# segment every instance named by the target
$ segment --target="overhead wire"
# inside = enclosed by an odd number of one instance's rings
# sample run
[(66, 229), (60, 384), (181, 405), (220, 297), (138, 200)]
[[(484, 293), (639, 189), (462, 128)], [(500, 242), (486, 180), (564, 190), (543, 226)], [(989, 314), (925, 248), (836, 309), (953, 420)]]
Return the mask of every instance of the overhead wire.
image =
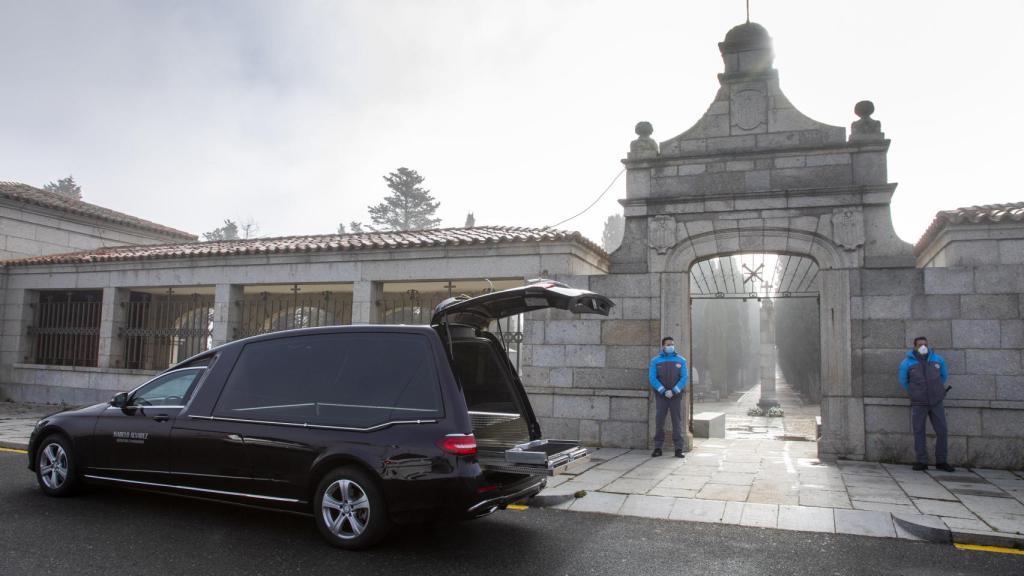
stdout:
[(551, 225), (543, 227), (542, 230), (545, 230), (554, 228), (572, 220), (584, 214), (596, 205), (608, 192), (626, 170), (626, 168), (622, 168), (616, 175), (608, 185), (593, 202), (581, 211), (574, 215), (561, 221)]

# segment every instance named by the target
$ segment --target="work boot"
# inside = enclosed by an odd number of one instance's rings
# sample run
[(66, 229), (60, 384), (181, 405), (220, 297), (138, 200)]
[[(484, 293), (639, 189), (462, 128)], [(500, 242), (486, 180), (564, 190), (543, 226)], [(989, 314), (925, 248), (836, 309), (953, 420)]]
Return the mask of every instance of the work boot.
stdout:
[(947, 463), (943, 462), (944, 463), (939, 463), (935, 465), (936, 470), (941, 470), (945, 472), (949, 472), (950, 473), (955, 472), (956, 469)]
[(682, 450), (680, 449), (676, 449), (674, 453), (674, 457), (679, 458), (683, 458), (685, 457)]
[(922, 463), (915, 463), (912, 468), (915, 471), (923, 471), (927, 470), (927, 465)]
[(660, 448), (655, 448), (652, 453), (650, 457), (658, 457), (662, 456), (662, 449)]

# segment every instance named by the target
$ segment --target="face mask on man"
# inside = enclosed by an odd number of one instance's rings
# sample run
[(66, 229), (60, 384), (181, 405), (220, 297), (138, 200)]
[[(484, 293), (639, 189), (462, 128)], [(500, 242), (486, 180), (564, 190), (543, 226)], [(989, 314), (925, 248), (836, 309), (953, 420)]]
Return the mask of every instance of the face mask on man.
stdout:
[(928, 347), (925, 345), (921, 345), (921, 346), (917, 348), (917, 352), (921, 355), (924, 356), (928, 354)]
[(675, 346), (673, 345), (666, 345), (664, 349), (666, 354), (670, 355), (675, 354), (676, 350)]

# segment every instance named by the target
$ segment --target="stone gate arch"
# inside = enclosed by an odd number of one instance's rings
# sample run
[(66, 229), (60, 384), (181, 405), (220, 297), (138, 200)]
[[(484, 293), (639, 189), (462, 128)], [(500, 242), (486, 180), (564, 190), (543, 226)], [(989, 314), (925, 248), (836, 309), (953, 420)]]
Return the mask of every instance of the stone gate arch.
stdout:
[(830, 239), (814, 231), (777, 224), (769, 228), (752, 223), (745, 228), (735, 227), (715, 229), (715, 220), (695, 220), (692, 229), (711, 229), (681, 239), (664, 253), (664, 258), (654, 258), (652, 272), (660, 275), (661, 322), (664, 334), (678, 334), (684, 356), (690, 357), (692, 346), (691, 333), (690, 270), (696, 262), (716, 257), (755, 252), (768, 252), (811, 258), (819, 267), (819, 314), (822, 437), (819, 441), (819, 455), (827, 458), (839, 456), (861, 458), (864, 454), (864, 434), (863, 407), (856, 397), (850, 368), (852, 364), (850, 270), (857, 267), (856, 254), (837, 245)]
[(759, 24), (747, 23), (731, 29), (719, 47), (725, 64), (717, 96), (704, 115), (689, 130), (660, 143), (652, 139), (653, 125), (640, 121), (627, 158), (627, 196), (622, 202), (627, 223), (622, 245), (611, 257), (611, 274), (647, 274), (661, 305), (657, 318), (662, 333), (682, 335), (685, 353), (690, 351), (689, 273), (694, 263), (705, 258), (748, 252), (791, 254), (812, 258), (819, 266), (822, 402), (823, 430), (818, 452), (824, 457), (864, 458), (865, 443), (863, 399), (854, 369), (857, 365), (852, 334), (855, 292), (859, 291), (859, 272), (866, 268), (913, 267), (912, 247), (897, 238), (891, 224), (889, 204), (896, 185), (887, 181), (886, 156), (889, 145), (868, 101), (857, 103), (849, 139), (844, 128), (818, 122), (797, 111), (780, 89), (770, 36)]

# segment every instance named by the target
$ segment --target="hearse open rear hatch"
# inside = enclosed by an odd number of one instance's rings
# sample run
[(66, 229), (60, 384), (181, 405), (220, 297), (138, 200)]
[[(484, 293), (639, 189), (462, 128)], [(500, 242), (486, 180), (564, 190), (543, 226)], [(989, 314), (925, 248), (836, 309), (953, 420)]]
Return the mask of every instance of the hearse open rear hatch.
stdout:
[[(608, 315), (613, 303), (608, 298), (590, 291), (577, 289), (555, 281), (537, 280), (525, 286), (491, 293), (473, 298), (464, 296), (450, 298), (440, 303), (434, 310), (432, 324), (445, 327), (451, 337), (453, 367), (460, 380), (468, 408), (473, 433), (477, 439), (479, 464), (487, 472), (538, 475), (553, 475), (561, 473), (572, 463), (589, 460), (589, 451), (576, 441), (540, 439), (540, 430), (514, 367), (496, 337), (487, 331), (492, 322), (511, 316), (547, 308), (556, 308), (578, 313)], [(458, 330), (456, 326), (473, 327)]]

